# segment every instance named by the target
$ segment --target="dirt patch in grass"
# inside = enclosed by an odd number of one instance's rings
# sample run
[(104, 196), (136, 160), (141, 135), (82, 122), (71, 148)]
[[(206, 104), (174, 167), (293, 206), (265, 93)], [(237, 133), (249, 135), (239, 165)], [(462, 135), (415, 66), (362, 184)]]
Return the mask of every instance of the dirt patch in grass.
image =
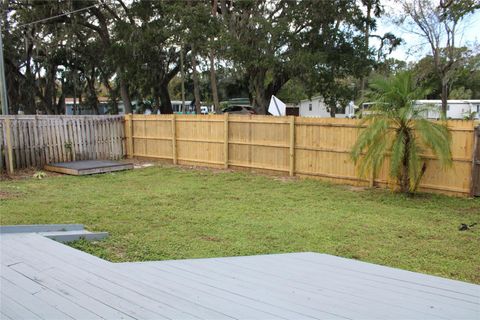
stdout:
[(351, 191), (361, 192), (369, 189), (368, 187), (360, 186), (346, 186), (347, 189)]
[(200, 236), (201, 239), (207, 241), (216, 242), (220, 242), (223, 240), (217, 237), (205, 235), (206, 236)]
[(0, 180), (1, 181), (23, 180), (34, 179), (35, 172), (36, 173), (41, 171), (46, 173), (46, 177), (56, 177), (64, 175), (60, 173), (51, 172), (33, 168), (28, 168), (30, 169), (25, 169), (15, 170), (14, 174), (13, 175), (3, 174), (1, 175)]
[(14, 192), (10, 191), (0, 190), (0, 200), (5, 200), (17, 198), (21, 196), (23, 194), (20, 192)]

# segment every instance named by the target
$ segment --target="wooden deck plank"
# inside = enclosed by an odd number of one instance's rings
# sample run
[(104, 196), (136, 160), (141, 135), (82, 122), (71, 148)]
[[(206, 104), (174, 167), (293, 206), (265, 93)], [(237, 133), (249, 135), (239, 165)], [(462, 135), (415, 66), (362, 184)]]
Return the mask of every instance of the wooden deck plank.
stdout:
[[(328, 287), (324, 287), (316, 292), (312, 290), (306, 290), (297, 286), (289, 286), (286, 282), (281, 279), (274, 279), (265, 275), (260, 279), (251, 280), (241, 272), (231, 273), (234, 277), (225, 274), (222, 276), (223, 267), (219, 268), (215, 267), (216, 263), (211, 263), (212, 268), (208, 269), (202, 265), (196, 264), (190, 267), (185, 264), (177, 265), (178, 270), (172, 269), (171, 272), (177, 273), (187, 273), (203, 276), (206, 280), (201, 281), (216, 287), (224, 288), (227, 290), (233, 290), (237, 293), (242, 292), (252, 298), (257, 298), (258, 300), (267, 299), (285, 307), (291, 304), (294, 310), (300, 307), (313, 307), (314, 310), (326, 312), (333, 314), (340, 314), (347, 317), (363, 317), (383, 319), (389, 315), (394, 310), (396, 314), (406, 318), (412, 317), (420, 312), (398, 307), (388, 303), (380, 304), (376, 301), (354, 297), (348, 294), (340, 294)], [(424, 313), (424, 318), (438, 318), (439, 312), (436, 316), (431, 313)], [(368, 306), (373, 303), (376, 303), (378, 307), (373, 310)], [(166, 269), (165, 265), (157, 266), (158, 269)], [(195, 281), (195, 276), (187, 280)], [(329, 306), (320, 308), (319, 306)]]
[[(258, 300), (267, 297), (276, 298), (279, 304), (285, 303), (284, 300), (297, 303), (304, 306), (315, 306), (315, 310), (320, 306), (326, 306), (323, 311), (327, 311), (334, 314), (340, 314), (347, 317), (366, 317), (370, 318), (383, 319), (389, 315), (393, 311), (397, 314), (406, 318), (413, 316), (419, 312), (403, 308), (399, 308), (388, 303), (380, 304), (378, 302), (353, 296), (347, 293), (340, 293), (330, 287), (324, 285), (320, 290), (316, 291), (291, 286), (282, 279), (276, 279), (263, 275), (263, 279), (251, 279), (243, 273), (235, 273), (235, 279), (228, 279), (228, 275), (220, 276), (224, 267), (203, 268), (197, 265), (190, 267), (183, 265), (178, 268), (192, 273), (206, 276), (214, 274), (217, 278), (212, 280), (219, 285), (227, 285), (231, 287), (241, 286), (250, 291), (252, 297), (258, 296)], [(376, 302), (377, 306), (373, 311), (368, 305)], [(434, 316), (428, 313), (423, 316), (426, 318)]]
[[(35, 270), (33, 266), (22, 263), (11, 267), (16, 271), (25, 275), (36, 279), (46, 285), (52, 290), (62, 292), (68, 295), (79, 296), (86, 296), (91, 301), (87, 301), (86, 305), (90, 307), (94, 312), (100, 314), (104, 317), (111, 319), (123, 318), (152, 319), (168, 319), (168, 318), (137, 305), (128, 297), (120, 296), (114, 290), (110, 290), (103, 282), (104, 287), (100, 287), (93, 277), (89, 277), (76, 276), (72, 276), (72, 272), (64, 271), (63, 264), (56, 268), (51, 266), (41, 271)], [(100, 301), (104, 306), (90, 303), (93, 300)], [(110, 308), (105, 315), (105, 306)], [(112, 309), (116, 313), (112, 318)], [(71, 270), (77, 274), (79, 270)], [(53, 263), (57, 264), (58, 260)]]
[[(83, 307), (71, 300), (65, 298), (65, 296), (57, 293), (38, 283), (38, 279), (34, 277), (35, 281), (16, 271), (8, 267), (2, 270), (2, 279), (13, 282), (16, 286), (35, 296), (40, 300), (54, 308), (58, 309), (69, 316), (74, 319), (86, 318), (91, 319), (101, 319), (101, 317), (89, 310), (88, 307)], [(17, 264), (16, 268), (20, 267), (24, 264)]]
[[(143, 265), (131, 266), (124, 265), (120, 268), (132, 274), (132, 270), (141, 270), (141, 272), (136, 273), (134, 277), (145, 283), (149, 283), (164, 286), (175, 292), (190, 295), (195, 294), (200, 295), (202, 304), (216, 306), (216, 308), (225, 312), (235, 312), (232, 316), (243, 318), (234, 306), (240, 306), (267, 313), (264, 317), (268, 316), (280, 319), (321, 319), (320, 313), (332, 319), (345, 318), (340, 316), (303, 307), (297, 304), (294, 307), (292, 302), (286, 301), (281, 305), (276, 305), (271, 303), (272, 299), (266, 302), (251, 297), (256, 294), (247, 295), (241, 290), (226, 290), (218, 286), (206, 283), (198, 279), (189, 279), (177, 273), (165, 272), (159, 272), (152, 266)], [(219, 301), (221, 305), (217, 304)]]
[[(229, 316), (231, 313), (233, 317), (240, 317), (245, 319), (250, 318), (254, 319), (270, 317), (278, 318), (282, 318), (282, 315), (288, 311), (277, 307), (277, 313), (272, 313), (275, 308), (266, 304), (259, 306), (252, 306), (252, 302), (243, 300), (237, 295), (234, 296), (235, 300), (225, 298), (226, 292), (221, 292), (220, 294), (214, 295), (210, 292), (213, 288), (207, 287), (202, 291), (198, 291), (192, 290), (193, 288), (186, 286), (187, 288), (174, 283), (171, 285), (169, 279), (165, 279), (165, 281), (158, 284), (158, 287), (163, 289), (160, 291), (169, 290), (168, 292), (170, 300), (174, 297), (186, 299), (190, 302), (198, 301), (202, 306), (206, 306), (212, 310), (211, 312), (215, 309), (219, 310), (220, 314), (216, 314), (217, 317), (222, 314)], [(121, 273), (117, 273), (121, 279), (110, 279), (109, 286), (115, 285), (116, 282), (126, 285), (132, 286), (131, 279), (126, 277)], [(152, 285), (147, 281), (140, 285), (140, 289), (144, 292), (151, 292)], [(191, 309), (195, 306), (183, 303), (179, 300), (172, 301), (177, 305), (183, 305), (184, 308)], [(96, 270), (97, 276), (99, 271), (103, 271), (104, 266), (92, 265)], [(117, 274), (111, 270), (104, 270), (111, 276)], [(76, 263), (74, 268), (82, 265), (79, 259), (76, 259)], [(51, 262), (55, 261), (55, 256), (49, 256), (48, 261)], [(303, 318), (300, 313), (295, 313), (295, 318)], [(156, 292), (152, 292), (152, 295), (159, 295), (158, 288)], [(81, 270), (76, 269), (74, 274), (78, 274)], [(95, 281), (97, 284), (103, 280), (97, 279)], [(128, 272), (129, 276), (134, 276), (132, 272)], [(206, 319), (209, 319), (212, 315), (211, 313)], [(47, 247), (43, 243), (42, 248)], [(48, 250), (47, 254), (53, 250)], [(133, 286), (138, 287), (138, 283)], [(195, 310), (196, 315), (199, 311)], [(262, 311), (262, 306), (265, 311)]]
[(2, 289), (0, 292), (0, 306), (2, 314), (4, 314), (9, 318), (17, 320), (24, 319), (34, 320), (38, 319), (42, 319), (42, 318), (24, 306), (18, 303), (14, 300)]
[[(441, 297), (467, 303), (466, 305), (476, 302), (475, 298), (469, 295), (465, 295), (454, 292), (450, 292), (431, 287), (425, 286), (420, 283), (417, 284), (404, 282), (399, 282), (395, 280), (379, 278), (375, 276), (358, 274), (353, 274), (350, 272), (345, 272), (339, 268), (332, 268), (328, 266), (306, 266), (296, 259), (292, 259), (297, 262), (295, 265), (290, 265), (286, 268), (278, 268), (274, 266), (268, 269), (268, 272), (273, 272), (282, 277), (288, 274), (294, 274), (309, 271), (311, 274), (315, 285), (318, 285), (318, 280), (328, 276), (328, 280), (336, 281), (340, 287), (345, 287), (351, 290), (359, 287), (366, 289), (377, 290), (381, 289), (386, 295), (390, 291), (394, 293), (406, 292), (410, 295), (420, 295), (429, 294), (436, 297)], [(248, 263), (239, 259), (234, 259), (223, 262), (233, 264), (246, 267), (261, 272), (264, 267), (272, 264), (272, 257), (259, 257), (254, 266), (248, 265)], [(280, 256), (273, 259), (278, 263), (285, 263), (286, 258)]]
[[(216, 294), (229, 299), (229, 303), (239, 303), (270, 312), (278, 317), (282, 316), (291, 319), (301, 319), (306, 318), (322, 319), (326, 318), (335, 319), (342, 319), (349, 318), (344, 309), (342, 309), (343, 314), (339, 314), (339, 308), (334, 309), (330, 306), (323, 308), (319, 299), (308, 304), (301, 300), (291, 292), (286, 295), (279, 294), (279, 292), (269, 291), (263, 286), (250, 287), (243, 282), (240, 278), (237, 284), (222, 278), (218, 280), (210, 279), (200, 276), (193, 276), (189, 272), (185, 272), (164, 266), (158, 268), (153, 265), (147, 266), (140, 265), (134, 266), (143, 272), (137, 273), (138, 277), (144, 277), (144, 280), (159, 284), (172, 279), (173, 283), (181, 287), (185, 287), (195, 291), (207, 291), (212, 294)], [(133, 266), (125, 265), (123, 267), (131, 272)]]
[[(110, 266), (104, 264), (95, 259), (91, 260), (87, 258), (82, 254), (78, 254), (75, 260), (75, 264), (69, 266), (69, 274), (64, 274), (64, 268), (54, 266), (64, 266), (71, 258), (60, 255), (49, 254), (54, 251), (47, 245), (50, 244), (55, 248), (58, 244), (48, 239), (44, 239), (41, 247), (29, 255), (29, 259), (37, 259), (37, 263), (49, 263), (53, 266), (43, 273), (48, 273), (53, 277), (63, 276), (67, 281), (74, 282), (80, 287), (82, 279), (88, 285), (98, 286), (105, 291), (104, 294), (113, 294), (126, 301), (132, 304), (161, 310), (165, 314), (170, 314), (177, 318), (188, 319), (195, 315), (205, 315), (204, 319), (208, 319), (212, 318), (219, 319), (228, 317), (212, 309), (206, 308), (191, 301), (186, 300), (180, 295), (176, 296), (166, 292), (163, 286), (156, 287), (143, 285), (118, 272)], [(21, 241), (25, 241), (25, 236), (23, 240), (18, 242), (16, 246), (17, 250), (28, 250), (28, 244)], [(66, 249), (81, 253), (81, 252), (65, 246)], [(91, 288), (87, 290), (92, 294)], [(40, 261), (43, 257), (46, 261)], [(188, 313), (190, 309), (194, 313)], [(43, 252), (43, 248), (48, 248), (44, 251)], [(176, 307), (169, 307), (172, 305)]]
[(8, 292), (8, 296), (19, 304), (37, 315), (42, 319), (73, 319), (72, 317), (60, 310), (46, 303), (34, 295), (31, 294), (19, 287), (13, 282), (2, 277), (0, 280), (0, 286), (2, 289), (2, 291)]
[[(339, 302), (347, 308), (357, 305), (366, 306), (373, 304), (377, 305), (376, 310), (366, 310), (374, 314), (379, 310), (384, 317), (394, 311), (398, 314), (404, 314), (406, 318), (420, 312), (441, 317), (447, 314), (450, 310), (445, 309), (443, 303), (450, 305), (454, 304), (458, 309), (467, 313), (472, 311), (472, 305), (465, 302), (446, 299), (439, 304), (436, 298), (423, 295), (418, 295), (412, 300), (408, 294), (409, 291), (390, 292), (379, 286), (375, 288), (367, 288), (363, 283), (359, 286), (351, 285), (351, 281), (342, 280), (338, 281), (332, 280), (336, 275), (332, 272), (318, 276), (310, 271), (300, 270), (293, 274), (288, 271), (285, 262), (278, 269), (278, 275), (271, 272), (272, 266), (262, 266), (255, 268), (257, 262), (252, 260), (240, 266), (224, 262), (229, 259), (216, 259), (210, 263), (195, 260), (175, 261), (169, 263), (196, 273), (202, 273), (206, 276), (213, 275), (222, 282), (227, 281), (223, 278), (238, 280), (244, 283), (250, 283), (252, 289), (258, 286), (271, 288), (271, 292), (284, 292), (293, 291), (297, 294), (304, 293), (310, 302), (316, 298), (309, 295), (324, 295), (334, 300), (329, 302), (333, 305)], [(455, 311), (451, 316), (459, 316), (459, 312)], [(354, 312), (362, 312), (357, 308)], [(164, 265), (157, 265), (159, 269)], [(403, 303), (408, 301), (408, 306)], [(355, 305), (349, 306), (350, 302)]]
[[(433, 295), (444, 296), (454, 299), (476, 303), (479, 293), (477, 288), (477, 296), (474, 292), (470, 292), (471, 284), (466, 284), (465, 288), (469, 290), (462, 292), (435, 287), (430, 281), (430, 276), (426, 278), (418, 278), (414, 281), (399, 280), (394, 278), (382, 277), (383, 268), (388, 268), (383, 266), (375, 272), (367, 273), (360, 273), (354, 270), (350, 270), (344, 266), (343, 268), (326, 264), (320, 264), (314, 265), (302, 263), (302, 259), (297, 258), (298, 254), (292, 254), (290, 258), (289, 254), (281, 255), (269, 255), (257, 256), (255, 267), (258, 270), (266, 270), (270, 271), (272, 269), (263, 269), (267, 266), (271, 266), (273, 262), (282, 264), (293, 260), (297, 264), (289, 264), (287, 269), (293, 272), (304, 272), (308, 271), (313, 272), (317, 279), (322, 278), (325, 274), (329, 274), (334, 278), (339, 277), (345, 285), (359, 282), (360, 285), (369, 287), (376, 288), (380, 285), (385, 289), (394, 290), (395, 292), (400, 288), (407, 288), (411, 293), (420, 292), (425, 293), (429, 292)], [(243, 257), (232, 257), (232, 259), (228, 259), (227, 263), (243, 265), (247, 259)], [(457, 281), (446, 279), (441, 279), (447, 282), (452, 281), (452, 284), (456, 285)], [(278, 272), (285, 272), (283, 268)], [(326, 255), (322, 255), (326, 257), (335, 257)], [(361, 264), (365, 262), (355, 261)], [(275, 264), (271, 267), (275, 270)], [(349, 259), (344, 259), (349, 262)], [(345, 280), (350, 279), (350, 281)]]
[[(12, 267), (12, 269), (29, 277), (33, 277), (47, 286), (50, 291), (68, 296), (74, 297), (76, 302), (87, 308), (92, 312), (106, 319), (169, 319), (150, 310), (148, 310), (134, 304), (131, 300), (123, 298), (87, 281), (73, 277), (66, 272), (60, 269), (49, 268), (41, 272), (35, 270), (30, 266), (23, 263)], [(82, 319), (82, 316), (77, 319)]]
[(414, 272), (368, 263), (356, 260), (309, 252), (305, 253), (296, 253), (294, 258), (318, 264), (329, 265), (338, 270), (339, 268), (353, 272), (366, 274), (394, 280), (407, 282), (439, 289), (452, 292), (457, 292), (464, 295), (469, 294), (478, 298), (479, 290), (479, 286), (473, 284)]
[[(14, 267), (18, 273), (31, 277), (40, 283), (42, 287), (67, 299), (72, 301), (80, 306), (83, 306), (103, 318), (108, 319), (133, 319), (133, 318), (122, 312), (106, 304), (105, 301), (100, 300), (96, 300), (86, 294), (79, 291), (71, 282), (65, 283), (57, 280), (53, 277), (47, 277), (40, 271), (36, 270), (25, 264), (21, 264), (18, 266)], [(83, 315), (80, 319), (85, 317)]]
[(133, 164), (131, 163), (122, 162), (106, 160), (83, 160), (79, 161), (63, 162), (50, 163), (44, 166), (44, 170), (55, 172), (74, 175), (86, 175), (100, 173), (104, 173), (127, 170), (133, 169)]
[(353, 319), (449, 319), (453, 318), (480, 319), (480, 286), (331, 256), (313, 253), (302, 253), (240, 257), (128, 263), (112, 263), (46, 238), (39, 234), (21, 233), (0, 234), (0, 250), (2, 294), (1, 316), (8, 319), (35, 318), (39, 319), (62, 318), (82, 319), (86, 318), (125, 319), (130, 317), (140, 319)]

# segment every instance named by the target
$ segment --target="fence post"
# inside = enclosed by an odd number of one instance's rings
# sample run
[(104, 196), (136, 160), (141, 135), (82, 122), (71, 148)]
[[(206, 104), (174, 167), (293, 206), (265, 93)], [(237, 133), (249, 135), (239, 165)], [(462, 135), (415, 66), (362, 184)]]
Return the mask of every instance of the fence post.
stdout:
[(229, 118), (229, 114), (227, 113), (225, 113), (224, 118), (224, 168), (228, 170), (229, 162)]
[(470, 196), (473, 197), (479, 194), (480, 188), (480, 138), (479, 140), (480, 134), (480, 126), (476, 126), (478, 127), (474, 127), (473, 133), (474, 133), (473, 141), (472, 156), (472, 167), (471, 171), (470, 192)]
[(295, 164), (295, 118), (294, 116), (290, 116), (290, 135), (289, 156), (289, 160), (290, 158), (289, 165), (289, 174), (290, 176), (294, 176)]
[(176, 116), (174, 113), (172, 116), (171, 126), (172, 130), (172, 154), (173, 164), (176, 165), (178, 161), (177, 158), (177, 152), (176, 133)]
[(6, 162), (7, 168), (7, 170), (9, 174), (14, 174), (13, 157), (12, 141), (11, 130), (11, 120), (7, 117), (5, 120), (5, 127), (6, 131), (5, 141), (7, 152), (7, 158), (8, 158)]
[(128, 143), (127, 152), (127, 158), (131, 159), (134, 155), (133, 138), (133, 115), (131, 114), (127, 114), (126, 117), (127, 122), (126, 135)]

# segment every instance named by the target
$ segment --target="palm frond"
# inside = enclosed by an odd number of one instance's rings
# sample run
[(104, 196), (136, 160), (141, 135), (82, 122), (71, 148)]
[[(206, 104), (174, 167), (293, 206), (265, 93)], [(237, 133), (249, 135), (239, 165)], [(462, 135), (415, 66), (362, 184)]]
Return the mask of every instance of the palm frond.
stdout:
[(438, 157), (440, 162), (444, 167), (448, 167), (452, 164), (451, 145), (451, 134), (448, 129), (447, 125), (444, 123), (437, 123), (424, 119), (420, 119), (415, 122), (416, 135), (420, 138), (422, 143), (426, 146)]
[(451, 165), (451, 136), (445, 123), (437, 123), (426, 120), (425, 116), (431, 107), (420, 107), (414, 105), (415, 101), (424, 98), (431, 90), (418, 86), (410, 72), (401, 72), (394, 77), (386, 78), (377, 78), (371, 84), (367, 97), (374, 104), (362, 121), (367, 127), (362, 130), (351, 152), (351, 156), (358, 167), (359, 176), (363, 176), (372, 171), (377, 174), (383, 164), (387, 155), (390, 154), (390, 166), (389, 175), (401, 182), (403, 190), (411, 192), (415, 191), (425, 170), (425, 164), (422, 159), (421, 155), (425, 149), (430, 149), (439, 159), (443, 166)]

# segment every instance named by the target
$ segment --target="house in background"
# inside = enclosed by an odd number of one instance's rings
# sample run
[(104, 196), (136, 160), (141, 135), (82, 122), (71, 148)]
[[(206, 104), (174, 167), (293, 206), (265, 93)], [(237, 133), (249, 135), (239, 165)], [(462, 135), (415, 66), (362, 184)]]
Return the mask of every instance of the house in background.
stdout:
[[(310, 117), (331, 118), (329, 107), (326, 105), (322, 96), (316, 96), (309, 99), (302, 100), (296, 105), (299, 109), (299, 115), (303, 117)], [(345, 107), (345, 111), (342, 113), (336, 113), (335, 117), (340, 118), (353, 118), (355, 114), (355, 107), (352, 101)], [(338, 111), (343, 111), (341, 106), (338, 104)]]
[[(480, 100), (447, 100), (447, 113), (446, 115), (447, 119), (466, 119), (464, 118), (480, 119)], [(423, 116), (428, 119), (439, 119), (442, 102), (441, 100), (416, 100), (414, 103), (416, 107), (421, 108), (425, 108), (426, 110)], [(366, 114), (370, 113), (369, 109), (375, 104), (370, 102), (362, 104), (362, 113)]]
[[(98, 97), (98, 112), (91, 107), (80, 103), (78, 97), (75, 102), (73, 98), (65, 98), (65, 105), (64, 110), (65, 115), (93, 115), (97, 114), (102, 115), (109, 114), (109, 103), (110, 99), (107, 97)], [(118, 114), (124, 114), (124, 105), (122, 101), (118, 101)]]
[[(472, 117), (476, 119), (480, 119), (480, 100), (447, 100), (447, 119), (463, 119)], [(439, 119), (442, 102), (441, 100), (417, 100), (414, 105), (421, 107), (421, 106), (430, 108), (426, 113), (426, 118), (431, 119)]]

